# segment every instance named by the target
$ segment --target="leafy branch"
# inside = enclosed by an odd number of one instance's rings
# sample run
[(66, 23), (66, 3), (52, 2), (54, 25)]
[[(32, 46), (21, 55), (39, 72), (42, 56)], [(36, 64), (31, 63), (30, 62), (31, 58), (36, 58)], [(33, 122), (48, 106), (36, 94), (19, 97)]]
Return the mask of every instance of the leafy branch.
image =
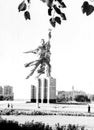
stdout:
[(81, 8), (82, 8), (82, 11), (84, 14), (85, 12), (88, 17), (94, 10), (94, 6), (90, 4), (86, 1), (84, 1), (84, 2)]
[[(62, 1), (64, 0), (39, 0), (46, 4), (48, 8), (48, 13), (47, 11), (49, 18), (50, 16), (49, 21), (52, 26), (52, 27), (56, 27), (57, 22), (59, 24), (63, 23), (62, 22), (62, 20), (66, 20), (67, 19), (65, 13), (61, 11), (65, 8), (66, 8), (66, 6), (64, 2)], [(31, 18), (29, 8), (30, 10), (31, 0), (24, 0), (19, 4), (18, 9), (19, 12), (24, 12), (24, 17), (26, 20), (30, 20)], [(84, 1), (82, 6), (81, 7), (83, 13), (87, 13), (86, 14), (88, 17), (94, 10), (94, 6), (90, 4), (88, 3), (90, 2)], [(92, 2), (94, 2), (94, 0), (89, 0)]]
[(24, 0), (19, 4), (18, 9), (19, 12), (23, 11), (24, 12), (24, 16), (26, 20), (30, 20), (31, 19), (29, 10), (31, 2), (30, 0), (26, 0), (28, 1)]
[[(50, 17), (49, 20), (49, 21), (53, 28), (54, 27), (56, 26), (56, 23), (61, 24), (62, 20), (66, 20), (67, 19), (65, 13), (62, 12), (62, 9), (66, 8), (66, 7), (65, 3), (61, 0), (40, 0), (47, 5), (48, 9), (48, 16)], [(19, 4), (18, 9), (18, 11), (21, 12), (23, 11), (24, 12), (24, 16), (26, 20), (30, 20), (31, 18), (29, 9), (30, 9), (31, 0), (24, 0)]]

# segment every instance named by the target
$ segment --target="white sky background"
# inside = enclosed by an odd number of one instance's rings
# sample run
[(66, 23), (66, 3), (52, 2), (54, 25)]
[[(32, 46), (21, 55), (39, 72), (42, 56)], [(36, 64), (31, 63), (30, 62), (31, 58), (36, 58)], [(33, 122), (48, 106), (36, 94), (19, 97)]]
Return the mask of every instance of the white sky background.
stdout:
[[(31, 0), (31, 21), (25, 20), (23, 13), (19, 13), (17, 9), (19, 4), (23, 0), (0, 0), (0, 85), (4, 86), (5, 85), (12, 85), (14, 89), (15, 98), (30, 98), (30, 87), (34, 81), (34, 77), (32, 77), (27, 80), (25, 78), (30, 72), (30, 68), (24, 68), (24, 64), (34, 59), (34, 54), (25, 54), (22, 52), (34, 49), (39, 46), (42, 38), (48, 39), (48, 28), (52, 28), (49, 22), (49, 18), (47, 12), (47, 6), (39, 0)], [(94, 94), (94, 12), (88, 17), (82, 14), (81, 7), (83, 0), (64, 0), (67, 7), (64, 11), (67, 17), (67, 21), (63, 21), (61, 26), (59, 25), (52, 31), (51, 48), (51, 52), (52, 76), (56, 78), (57, 82), (57, 90), (71, 90), (73, 85), (74, 85), (75, 90), (82, 90), (88, 93)], [(94, 5), (94, 2), (88, 2)]]

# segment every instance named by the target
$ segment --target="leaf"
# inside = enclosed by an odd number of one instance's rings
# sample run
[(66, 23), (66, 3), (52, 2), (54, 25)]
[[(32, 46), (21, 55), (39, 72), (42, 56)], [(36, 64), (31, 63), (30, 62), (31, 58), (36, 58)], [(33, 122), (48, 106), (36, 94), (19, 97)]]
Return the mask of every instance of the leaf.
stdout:
[(94, 10), (94, 6), (90, 5), (87, 1), (85, 1), (82, 6), (81, 9), (82, 7), (82, 11), (84, 14), (85, 12), (88, 17)]
[(59, 8), (58, 9), (56, 5), (53, 5), (54, 10), (55, 8), (56, 13), (61, 14), (61, 10)]
[(32, 0), (27, 0), (28, 3), (32, 2), (30, 1)]
[(20, 4), (19, 4), (18, 9), (19, 13), (21, 11), (25, 11), (27, 7), (26, 3), (24, 1)]
[(24, 16), (26, 20), (29, 19), (30, 21), (31, 17), (30, 19), (30, 13), (27, 11), (25, 11), (24, 14)]
[(61, 2), (61, 6), (64, 8), (66, 8), (66, 6), (64, 2)]
[(51, 16), (52, 10), (52, 8), (48, 8), (48, 15)]
[(56, 25), (56, 23), (54, 19), (52, 18), (50, 18), (50, 22), (53, 27), (57, 26)]
[(47, 1), (45, 0), (40, 0), (45, 3)]
[(89, 7), (89, 4), (86, 0), (81, 7), (82, 8), (82, 12), (85, 13), (87, 12)]
[(61, 0), (56, 0), (60, 3), (63, 1)]
[(88, 9), (86, 12), (87, 17), (88, 16), (94, 11), (94, 7), (91, 5), (90, 6), (89, 4)]
[(55, 21), (59, 24), (61, 24), (61, 20), (60, 17), (55, 17)]
[(46, 3), (47, 1), (47, 6), (50, 7), (52, 7), (53, 1), (54, 0), (47, 0)]
[(61, 16), (63, 20), (67, 20), (66, 17), (67, 16), (63, 13), (61, 13), (60, 16)]
[(57, 0), (62, 7), (65, 8), (66, 8), (66, 6), (64, 2), (61, 1), (63, 0)]

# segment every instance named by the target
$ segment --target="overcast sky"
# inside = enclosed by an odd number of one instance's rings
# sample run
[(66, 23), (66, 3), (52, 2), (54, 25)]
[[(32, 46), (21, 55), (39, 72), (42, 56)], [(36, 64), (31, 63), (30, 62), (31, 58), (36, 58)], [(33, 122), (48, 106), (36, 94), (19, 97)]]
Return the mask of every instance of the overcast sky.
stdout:
[[(48, 37), (48, 28), (52, 28), (49, 22), (49, 18), (47, 14), (47, 6), (39, 0), (31, 0), (31, 10), (30, 8), (31, 16), (31, 21), (27, 21), (24, 19), (23, 12), (19, 13), (17, 9), (19, 4), (23, 0), (0, 0), (0, 86), (9, 85), (13, 86), (14, 90), (15, 98), (30, 98), (30, 87), (33, 83), (35, 79), (34, 76), (27, 80), (25, 78), (30, 72), (30, 68), (25, 69), (24, 64), (34, 59), (33, 54), (25, 54), (22, 52), (34, 49), (40, 45), (41, 38), (45, 38), (46, 41)], [(71, 90), (73, 85), (75, 90), (81, 90), (90, 93), (94, 94), (94, 13), (87, 17), (87, 16), (82, 14), (81, 7), (83, 0), (64, 0), (67, 7), (64, 11), (67, 17), (67, 21), (63, 21), (61, 26), (59, 25), (52, 31), (51, 48), (51, 54), (52, 76), (56, 78), (57, 84), (57, 90), (67, 90), (67, 91)], [(94, 5), (94, 2), (88, 2)]]

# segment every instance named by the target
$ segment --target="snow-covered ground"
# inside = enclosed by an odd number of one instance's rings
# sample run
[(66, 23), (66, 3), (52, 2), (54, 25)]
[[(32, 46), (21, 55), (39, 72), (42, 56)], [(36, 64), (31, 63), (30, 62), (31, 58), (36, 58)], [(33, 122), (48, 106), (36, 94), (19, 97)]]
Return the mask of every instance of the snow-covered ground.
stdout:
[[(60, 104), (43, 104), (39, 103), (40, 109), (41, 110), (49, 110), (62, 111), (66, 111), (81, 112), (87, 112), (88, 110), (88, 105), (74, 105)], [(28, 109), (26, 110), (38, 109), (37, 106), (37, 104), (35, 103), (26, 103), (26, 101), (25, 100), (22, 100), (18, 101), (0, 101), (0, 109), (3, 109), (8, 108), (8, 104), (10, 104), (10, 107), (12, 103), (14, 109)], [(91, 108), (91, 112), (94, 113), (94, 103), (92, 103), (90, 104)]]
[[(19, 123), (23, 123), (27, 121), (30, 121), (31, 123), (32, 120), (46, 123), (47, 124), (53, 125), (59, 123), (60, 123), (60, 125), (70, 124), (74, 124), (83, 125), (87, 127), (88, 129), (92, 129), (93, 130), (94, 126), (94, 117), (82, 116), (68, 116), (54, 115), (36, 116), (32, 116), (28, 115), (30, 116), (22, 115), (17, 116), (13, 115), (9, 115), (11, 116), (1, 116), (3, 119), (14, 120), (18, 121)], [(39, 104), (40, 108), (37, 108), (37, 104), (35, 103), (26, 103), (26, 101), (0, 101), (0, 109), (3, 109), (8, 108), (8, 103), (9, 103), (11, 107), (11, 103), (12, 104), (14, 109), (18, 109), (31, 110), (44, 110), (55, 111), (68, 112), (66, 111), (73, 112), (80, 112), (85, 113), (83, 112), (87, 113), (88, 111), (88, 105), (74, 105), (58, 104)], [(92, 104), (94, 103), (90, 104), (91, 108), (91, 113), (94, 113), (94, 104)]]
[(92, 130), (93, 130), (94, 126), (94, 117), (84, 117), (70, 116), (59, 116), (61, 115), (57, 116), (48, 116), (50, 115), (42, 116), (25, 116), (21, 115), (19, 116), (2, 116), (3, 119), (14, 120), (19, 122), (20, 123), (24, 123), (29, 121), (30, 123), (33, 119), (35, 123), (36, 122), (42, 122), (46, 124), (48, 124), (52, 126), (53, 126), (58, 123), (61, 125), (76, 124), (74, 125), (84, 126), (90, 129), (92, 128)]

